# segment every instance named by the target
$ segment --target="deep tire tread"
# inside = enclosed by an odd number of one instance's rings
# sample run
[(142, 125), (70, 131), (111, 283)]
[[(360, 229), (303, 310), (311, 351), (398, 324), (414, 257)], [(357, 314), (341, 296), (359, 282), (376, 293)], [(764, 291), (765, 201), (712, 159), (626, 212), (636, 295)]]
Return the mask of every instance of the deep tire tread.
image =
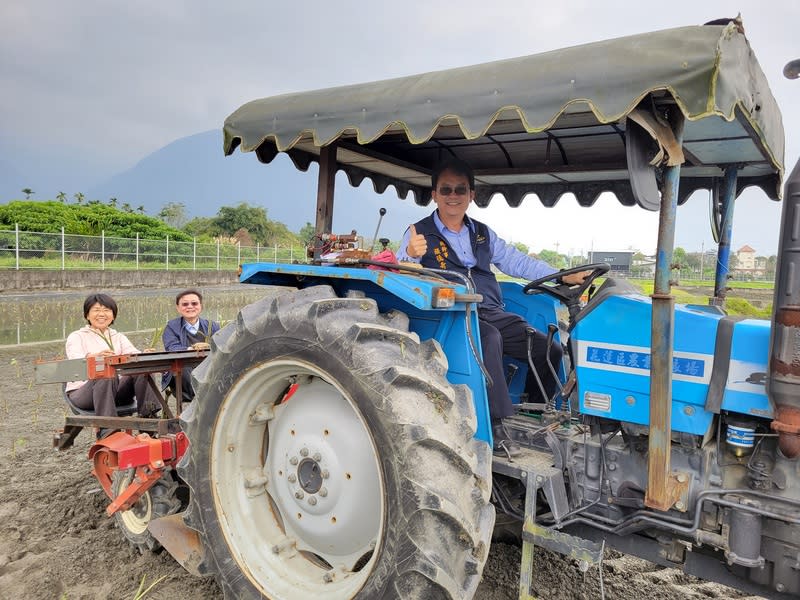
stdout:
[(381, 315), (374, 300), (356, 295), (340, 299), (330, 286), (314, 286), (245, 307), (225, 336), (215, 336), (211, 358), (195, 369), (198, 400), (180, 418), (192, 445), (179, 466), (180, 475), (192, 489), (192, 502), (184, 520), (205, 537), (206, 557), (200, 571), (216, 574), (226, 598), (258, 597), (258, 592), (226, 556), (227, 550), (208, 546), (217, 525), (213, 506), (200, 506), (198, 491), (208, 488), (206, 458), (193, 457), (197, 440), (209, 439), (216, 407), (205, 405), (206, 395), (223, 395), (238, 375), (225, 365), (237, 354), (246, 355), (255, 363), (260, 360), (249, 347), (286, 339), (304, 341), (304, 351), (333, 356), (349, 365), (348, 370), (365, 390), (370, 390), (371, 413), (381, 421), (385, 437), (377, 446), (390, 442), (395, 455), (381, 460), (396, 472), (400, 502), (394, 505), (388, 540), (382, 549), (383, 567), (376, 570), (376, 583), (368, 582), (357, 598), (472, 598), (487, 557), (495, 511), (489, 500), (491, 481), (491, 450), (486, 443), (474, 439), (477, 422), (468, 387), (450, 385), (445, 378), (448, 362), (436, 341), (421, 342), (416, 334), (408, 331), (408, 317), (399, 311)]

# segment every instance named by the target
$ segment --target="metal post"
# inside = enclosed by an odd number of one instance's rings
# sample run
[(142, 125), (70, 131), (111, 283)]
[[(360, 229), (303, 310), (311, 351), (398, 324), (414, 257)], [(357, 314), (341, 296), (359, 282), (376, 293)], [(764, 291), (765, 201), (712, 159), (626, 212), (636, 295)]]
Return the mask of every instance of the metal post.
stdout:
[(290, 263), (293, 263), (293, 244), (290, 244)]
[(63, 226), (61, 229), (61, 270), (64, 271), (65, 269), (65, 230)]
[(139, 270), (139, 235), (137, 231), (136, 236), (135, 256), (136, 262), (136, 270)]
[[(680, 164), (666, 169), (661, 198), (654, 290), (652, 294), (650, 412), (648, 467), (648, 483), (644, 503), (649, 507), (668, 511), (680, 496), (682, 485), (672, 476), (670, 463), (671, 441), (672, 367), (674, 336), (674, 298), (670, 293), (670, 274), (672, 265), (680, 174)], [(676, 140), (681, 145), (683, 140), (684, 116), (678, 109), (673, 114), (673, 127)]]
[(20, 250), (19, 245), (20, 247), (19, 234), (19, 228), (18, 223), (15, 223), (15, 246), (16, 266), (16, 270), (20, 270)]
[(274, 246), (274, 253), (273, 262), (278, 262), (277, 259), (277, 251), (278, 247), (276, 243)]
[(726, 297), (730, 255), (730, 248), (735, 199), (736, 195), (738, 167), (730, 166), (725, 169), (723, 183), (723, 188), (721, 192), (721, 210), (722, 218), (719, 229), (720, 235), (718, 249), (715, 279), (714, 296), (709, 302), (713, 305), (723, 306)]
[(256, 262), (260, 262), (260, 244), (261, 243), (257, 242), (256, 251)]
[(217, 259), (216, 270), (220, 271), (220, 241), (221, 240), (217, 239)]
[(337, 164), (337, 148), (335, 144), (331, 144), (320, 148), (316, 216), (315, 234), (331, 233), (332, 227), (335, 177)]
[(703, 273), (704, 263), (704, 242), (701, 242), (701, 246), (700, 267), (700, 280), (704, 279)]
[(196, 237), (194, 237), (193, 240), (193, 270), (196, 270), (196, 248), (197, 244)]
[(105, 243), (104, 230), (102, 230), (101, 233), (101, 270), (105, 270)]
[(237, 268), (241, 263), (241, 243), (238, 239), (237, 242)]
[(166, 238), (166, 269), (168, 272), (169, 268), (169, 235), (167, 235)]

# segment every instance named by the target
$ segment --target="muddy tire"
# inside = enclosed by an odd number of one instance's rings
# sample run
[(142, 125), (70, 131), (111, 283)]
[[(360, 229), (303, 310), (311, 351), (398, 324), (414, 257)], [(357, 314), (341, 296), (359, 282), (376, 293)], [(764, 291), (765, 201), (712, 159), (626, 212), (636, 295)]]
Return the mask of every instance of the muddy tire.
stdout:
[(235, 325), (228, 326), (213, 338), (211, 356), (193, 372), (198, 398), (180, 418), (191, 444), (178, 469), (192, 491), (185, 521), (201, 534), (206, 552), (200, 571), (217, 577), (226, 598), (257, 598), (286, 599), (471, 598), (476, 590), (488, 552), (495, 512), (489, 501), (491, 485), (491, 451), (486, 443), (473, 439), (477, 422), (468, 389), (446, 382), (447, 362), (437, 342), (420, 343), (403, 313), (380, 314), (373, 299), (338, 298), (329, 286), (317, 286), (255, 303), (242, 310)]
[[(181, 502), (178, 497), (179, 484), (174, 480), (172, 471), (165, 471), (162, 476), (129, 510), (117, 512), (113, 516), (115, 523), (129, 543), (141, 553), (159, 551), (162, 546), (147, 529), (148, 524), (155, 519), (177, 513), (181, 508)], [(114, 471), (112, 478), (112, 492), (115, 498), (132, 482), (135, 473), (134, 469)]]

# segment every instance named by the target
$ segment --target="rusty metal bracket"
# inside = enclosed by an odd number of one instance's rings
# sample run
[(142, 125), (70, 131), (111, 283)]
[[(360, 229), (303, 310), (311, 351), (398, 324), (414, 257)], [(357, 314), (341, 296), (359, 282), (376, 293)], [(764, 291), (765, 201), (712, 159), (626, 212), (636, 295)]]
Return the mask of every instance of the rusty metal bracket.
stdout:
[(556, 530), (546, 528), (536, 523), (536, 501), (539, 490), (544, 493), (551, 514), (558, 524), (569, 512), (569, 502), (562, 468), (563, 458), (560, 454), (556, 457), (550, 452), (524, 446), (521, 455), (511, 460), (501, 457), (495, 457), (493, 461), (493, 471), (520, 480), (526, 488), (522, 554), (519, 587), (519, 600), (532, 600), (536, 597), (530, 592), (533, 581), (533, 554), (535, 545), (573, 557), (581, 563), (582, 568), (597, 564), (602, 560), (603, 545)]
[(179, 513), (152, 520), (148, 525), (148, 530), (156, 538), (172, 557), (190, 573), (197, 576), (208, 575), (201, 568), (205, 555), (205, 550), (198, 532), (188, 527), (183, 520), (183, 513)]

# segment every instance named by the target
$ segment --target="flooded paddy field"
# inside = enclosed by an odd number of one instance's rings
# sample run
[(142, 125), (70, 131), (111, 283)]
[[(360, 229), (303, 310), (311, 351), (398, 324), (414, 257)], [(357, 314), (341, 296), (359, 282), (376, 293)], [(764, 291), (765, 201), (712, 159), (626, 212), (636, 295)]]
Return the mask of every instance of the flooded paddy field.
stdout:
[[(69, 290), (64, 292), (44, 292), (0, 295), (0, 346), (14, 345), (63, 340), (72, 332), (86, 324), (83, 315), (83, 302), (90, 292)], [(161, 337), (158, 333), (168, 320), (178, 316), (175, 306), (175, 295), (183, 289), (158, 289), (122, 290), (109, 292), (118, 304), (119, 312), (113, 327), (126, 334), (151, 331), (157, 340), (145, 339), (149, 343), (138, 347), (157, 346)], [(203, 317), (223, 323), (235, 318), (239, 309), (267, 295), (271, 288), (261, 285), (238, 284), (232, 285), (196, 288), (203, 294)]]

